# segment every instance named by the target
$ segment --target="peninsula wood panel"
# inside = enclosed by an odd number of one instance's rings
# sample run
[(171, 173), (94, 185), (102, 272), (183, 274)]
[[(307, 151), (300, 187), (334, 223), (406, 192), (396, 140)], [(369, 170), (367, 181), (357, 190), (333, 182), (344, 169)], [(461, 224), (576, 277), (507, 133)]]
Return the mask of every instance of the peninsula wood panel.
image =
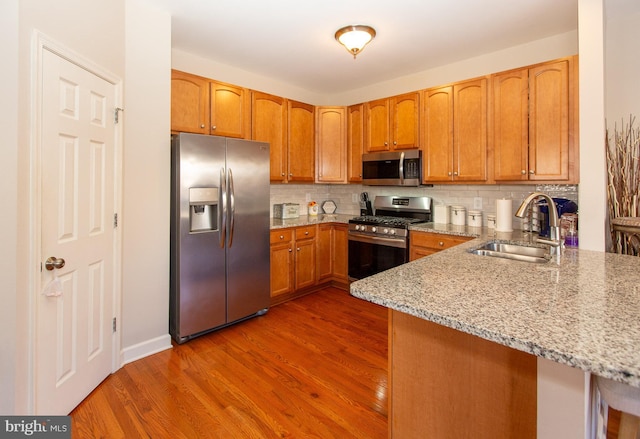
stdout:
[(390, 396), (390, 437), (394, 439), (421, 439), (425, 438), (452, 439), (466, 438), (483, 439), (507, 438), (536, 439), (537, 393), (537, 357), (397, 311), (389, 310)]

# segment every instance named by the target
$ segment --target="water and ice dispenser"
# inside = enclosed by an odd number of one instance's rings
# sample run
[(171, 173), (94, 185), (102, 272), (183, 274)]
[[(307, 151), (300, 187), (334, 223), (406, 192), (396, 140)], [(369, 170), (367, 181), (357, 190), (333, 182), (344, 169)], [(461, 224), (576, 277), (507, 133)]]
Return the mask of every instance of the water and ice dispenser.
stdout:
[(189, 188), (189, 221), (191, 233), (201, 232), (218, 231), (218, 205), (219, 191), (217, 187), (207, 187), (205, 188)]

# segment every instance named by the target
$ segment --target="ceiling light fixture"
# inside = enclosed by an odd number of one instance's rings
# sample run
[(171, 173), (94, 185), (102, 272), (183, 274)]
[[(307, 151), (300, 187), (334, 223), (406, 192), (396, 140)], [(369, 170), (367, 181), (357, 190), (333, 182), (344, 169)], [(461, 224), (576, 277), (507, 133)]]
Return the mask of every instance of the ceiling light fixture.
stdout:
[(376, 32), (372, 27), (364, 25), (348, 25), (335, 32), (335, 39), (340, 43), (352, 54), (355, 60), (357, 54), (359, 54), (370, 41), (376, 36)]

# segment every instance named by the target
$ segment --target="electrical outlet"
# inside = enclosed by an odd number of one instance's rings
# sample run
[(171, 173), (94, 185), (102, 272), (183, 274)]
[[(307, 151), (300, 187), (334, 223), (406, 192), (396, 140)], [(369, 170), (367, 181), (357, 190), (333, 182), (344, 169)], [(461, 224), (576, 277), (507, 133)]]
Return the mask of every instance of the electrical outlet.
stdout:
[(483, 205), (483, 199), (480, 197), (474, 197), (473, 203), (474, 207), (474, 209), (478, 209), (481, 210)]

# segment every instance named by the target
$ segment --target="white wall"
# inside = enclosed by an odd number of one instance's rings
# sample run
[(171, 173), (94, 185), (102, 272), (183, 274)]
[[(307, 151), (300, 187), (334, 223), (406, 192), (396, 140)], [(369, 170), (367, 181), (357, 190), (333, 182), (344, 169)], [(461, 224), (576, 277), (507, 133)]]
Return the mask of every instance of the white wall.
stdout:
[(337, 95), (313, 94), (269, 78), (261, 77), (236, 68), (211, 61), (183, 51), (173, 50), (172, 66), (176, 69), (185, 71), (206, 77), (281, 96), (315, 105), (349, 105), (370, 100), (462, 80), (571, 55), (578, 53), (578, 35), (575, 31), (516, 46), (507, 49), (421, 72)]
[(18, 0), (4, 0), (0, 5), (0, 57), (3, 61), (2, 78), (0, 82), (0, 94), (2, 101), (0, 108), (0, 131), (3, 135), (2, 150), (2, 160), (0, 166), (0, 199), (4, 203), (0, 215), (0, 239), (4, 253), (3, 262), (0, 266), (0, 277), (2, 284), (0, 291), (0, 348), (2, 353), (0, 357), (0, 414), (13, 414), (16, 410), (13, 396), (16, 391), (16, 344), (17, 268), (17, 238), (16, 234), (18, 213), (17, 191), (18, 181), (18, 125), (17, 121), (18, 95), (17, 87), (19, 74), (18, 69)]
[(124, 194), (122, 219), (123, 241), (122, 319), (120, 327), (124, 361), (139, 351), (139, 344), (148, 350), (170, 346), (168, 334), (169, 188), (170, 76), (170, 17), (157, 9), (147, 0), (61, 0), (54, 2), (39, 0), (5, 0), (0, 3), (3, 69), (1, 118), (3, 137), (3, 159), (0, 163), (0, 188), (5, 206), (0, 222), (0, 236), (7, 255), (0, 271), (3, 277), (0, 329), (2, 344), (2, 358), (0, 362), (0, 414), (31, 413), (32, 386), (28, 376), (32, 360), (28, 346), (32, 333), (31, 298), (35, 295), (30, 282), (39, 261), (30, 260), (34, 233), (30, 211), (31, 203), (33, 153), (31, 149), (31, 58), (33, 31), (37, 30), (124, 80), (125, 111), (124, 120)]
[(122, 278), (123, 291), (122, 310), (122, 361), (127, 362), (171, 346), (168, 330), (169, 284), (170, 137), (170, 106), (171, 28), (170, 15), (150, 5), (148, 0), (126, 0), (126, 54), (124, 118), (124, 182)]

